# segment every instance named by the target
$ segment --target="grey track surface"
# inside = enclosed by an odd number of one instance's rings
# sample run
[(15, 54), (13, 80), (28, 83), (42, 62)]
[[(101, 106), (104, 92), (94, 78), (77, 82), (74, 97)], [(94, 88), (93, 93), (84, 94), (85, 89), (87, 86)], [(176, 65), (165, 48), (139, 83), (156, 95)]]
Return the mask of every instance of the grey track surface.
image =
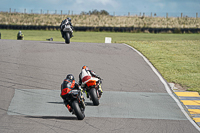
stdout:
[[(187, 133), (190, 132), (194, 133), (198, 132), (194, 126), (185, 118), (178, 107), (172, 99), (167, 93), (163, 85), (158, 78), (147, 64), (138, 54), (128, 47), (122, 44), (112, 44), (72, 43), (68, 45), (61, 42), (22, 41), (10, 40), (0, 40), (0, 115), (0, 132), (4, 132), (8, 133), (17, 132), (42, 133), (46, 132), (50, 133), (61, 132), (79, 132), (83, 133), (94, 132), (133, 132), (137, 133), (152, 132), (156, 133), (165, 132)], [(58, 93), (60, 89), (60, 85), (62, 81), (68, 73), (74, 74), (76, 79), (83, 65), (87, 65), (104, 79), (103, 83), (104, 95), (100, 101), (99, 107), (93, 107), (88, 100), (88, 105), (85, 113), (90, 115), (83, 120), (79, 122), (74, 115), (70, 115), (62, 105), (62, 100), (56, 97), (55, 100), (50, 94), (53, 92)], [(38, 114), (34, 114), (34, 109), (28, 111), (29, 115), (24, 113), (24, 105), (29, 106), (29, 109), (34, 108), (42, 109), (43, 105), (40, 104), (41, 108), (31, 102), (36, 101), (42, 102), (42, 97), (46, 97), (44, 106), (47, 110), (46, 113), (40, 110)], [(29, 94), (25, 98), (26, 93), (20, 92), (19, 96), (16, 91), (24, 91), (31, 91), (38, 93), (43, 94), (40, 98), (32, 99), (34, 95)], [(57, 107), (60, 107), (57, 112), (54, 111), (49, 115), (49, 109), (56, 110)], [(50, 91), (49, 95), (41, 93), (40, 90), (46, 91)], [(19, 103), (13, 103), (18, 95)], [(131, 107), (127, 107), (125, 102), (130, 102)], [(66, 111), (66, 116), (59, 114)], [(95, 111), (100, 114), (95, 118)], [(19, 106), (23, 107), (20, 113)], [(87, 111), (94, 110), (93, 114)], [(129, 97), (123, 98), (126, 94)]]

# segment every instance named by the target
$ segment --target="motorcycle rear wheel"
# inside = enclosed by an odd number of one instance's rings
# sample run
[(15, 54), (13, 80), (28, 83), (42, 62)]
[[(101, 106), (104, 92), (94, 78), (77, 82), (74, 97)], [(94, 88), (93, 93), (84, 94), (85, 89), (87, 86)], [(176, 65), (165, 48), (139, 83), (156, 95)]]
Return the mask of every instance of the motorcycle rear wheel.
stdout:
[(74, 110), (76, 117), (77, 115), (78, 120), (83, 120), (85, 116), (84, 112), (82, 112), (79, 106), (78, 101), (77, 102), (76, 100), (72, 102), (72, 106)]
[(99, 100), (97, 96), (97, 93), (95, 88), (91, 88), (89, 92), (94, 105), (97, 106), (99, 105)]

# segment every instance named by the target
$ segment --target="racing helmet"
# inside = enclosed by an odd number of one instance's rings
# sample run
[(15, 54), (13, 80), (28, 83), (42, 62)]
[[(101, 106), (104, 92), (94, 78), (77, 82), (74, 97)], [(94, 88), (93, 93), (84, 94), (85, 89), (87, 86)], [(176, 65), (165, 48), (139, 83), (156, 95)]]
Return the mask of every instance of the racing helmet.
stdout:
[(74, 76), (72, 74), (68, 74), (66, 77), (67, 80), (72, 81), (74, 80)]
[(82, 68), (82, 69), (89, 70), (88, 66), (84, 65)]
[(67, 19), (70, 23), (71, 22), (71, 18), (68, 17)]

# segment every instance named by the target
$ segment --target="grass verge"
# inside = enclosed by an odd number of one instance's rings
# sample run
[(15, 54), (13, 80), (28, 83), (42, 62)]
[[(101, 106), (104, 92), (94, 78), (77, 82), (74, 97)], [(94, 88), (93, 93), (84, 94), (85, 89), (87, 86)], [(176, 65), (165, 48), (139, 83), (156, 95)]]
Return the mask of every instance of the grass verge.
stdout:
[[(138, 50), (147, 57), (150, 61), (158, 70), (167, 81), (168, 82), (172, 82), (180, 85), (184, 88), (191, 91), (198, 91), (200, 94), (200, 34), (155, 34), (133, 33), (124, 33), (102, 32), (74, 32), (74, 37), (70, 40), (73, 42), (85, 42), (104, 43), (105, 37), (111, 37), (113, 43), (124, 43), (128, 44), (132, 46)], [(54, 41), (65, 41), (61, 37), (60, 31), (37, 31), (25, 30), (21, 32), (23, 32), (25, 36), (25, 40), (33, 40), (46, 41), (47, 37), (48, 38), (54, 37)], [(0, 30), (2, 39), (16, 39), (17, 34), (18, 30)]]
[(167, 81), (168, 82), (172, 82), (178, 84), (180, 84), (184, 89), (192, 91), (198, 91), (200, 94), (200, 41), (198, 40), (170, 40), (166, 41), (128, 41), (124, 42), (132, 46), (144, 54), (150, 61), (159, 71), (162, 75)]

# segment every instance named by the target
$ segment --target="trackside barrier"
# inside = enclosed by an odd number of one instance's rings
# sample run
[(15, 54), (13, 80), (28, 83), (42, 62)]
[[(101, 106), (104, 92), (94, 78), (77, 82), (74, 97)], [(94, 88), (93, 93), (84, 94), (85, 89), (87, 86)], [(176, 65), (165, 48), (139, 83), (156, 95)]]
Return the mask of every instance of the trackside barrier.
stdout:
[[(74, 30), (77, 31), (101, 31), (118, 32), (132, 32), (136, 33), (140, 32), (157, 33), (163, 33), (161, 32), (168, 33), (200, 33), (200, 28), (150, 28), (142, 27), (144, 28), (134, 27), (85, 27), (81, 26), (77, 27), (75, 25)], [(44, 26), (26, 25), (10, 25), (0, 24), (0, 29), (8, 29), (25, 30), (60, 30), (60, 27), (58, 26)]]

